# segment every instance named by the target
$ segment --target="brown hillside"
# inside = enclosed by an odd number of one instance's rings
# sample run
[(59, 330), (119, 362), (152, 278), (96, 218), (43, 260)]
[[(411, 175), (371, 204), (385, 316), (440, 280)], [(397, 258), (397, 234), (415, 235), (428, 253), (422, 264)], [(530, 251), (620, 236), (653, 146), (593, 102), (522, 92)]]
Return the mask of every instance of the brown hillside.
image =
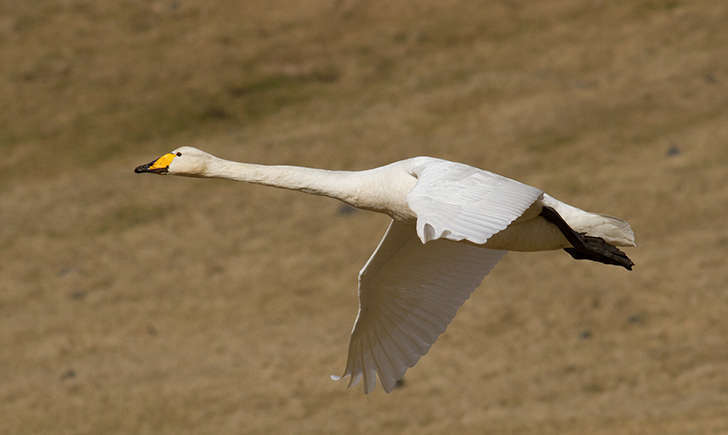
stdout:
[[(215, 2), (195, 0), (107, 1), (0, 1), (0, 341), (0, 432), (11, 434), (446, 433), (633, 434), (728, 433), (728, 229), (722, 225), (728, 217), (728, 5), (719, 1), (442, 1), (398, 2), (343, 0)], [(361, 170), (415, 155), (430, 155), (468, 163), (527, 182), (579, 207), (625, 218), (634, 226), (640, 247), (629, 251), (635, 271), (576, 261), (563, 252), (507, 255), (463, 308), (426, 357), (407, 373), (404, 389), (367, 395), (327, 379), (344, 368), (348, 336), (356, 311), (356, 275), (383, 233), (388, 217), (365, 212), (343, 213), (334, 200), (230, 182), (133, 175), (132, 168), (185, 143), (233, 160)]]

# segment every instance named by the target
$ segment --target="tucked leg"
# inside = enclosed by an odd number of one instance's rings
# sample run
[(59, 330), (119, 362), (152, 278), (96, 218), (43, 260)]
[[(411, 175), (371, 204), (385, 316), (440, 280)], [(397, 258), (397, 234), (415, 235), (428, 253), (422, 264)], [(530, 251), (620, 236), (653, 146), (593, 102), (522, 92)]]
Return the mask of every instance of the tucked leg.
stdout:
[(569, 253), (574, 259), (586, 259), (603, 263), (621, 266), (631, 270), (634, 264), (624, 252), (599, 237), (588, 236), (584, 233), (580, 233), (573, 230), (559, 214), (552, 207), (544, 206), (540, 214), (544, 218), (558, 227), (572, 246), (572, 248), (565, 248), (565, 251)]

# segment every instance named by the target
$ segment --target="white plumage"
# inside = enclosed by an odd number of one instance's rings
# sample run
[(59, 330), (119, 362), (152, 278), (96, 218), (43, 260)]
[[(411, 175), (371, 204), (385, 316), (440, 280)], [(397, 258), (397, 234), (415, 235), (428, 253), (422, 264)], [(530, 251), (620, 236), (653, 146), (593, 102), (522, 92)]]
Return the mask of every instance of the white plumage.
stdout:
[(429, 349), (465, 301), (508, 250), (533, 251), (567, 248), (574, 258), (585, 258), (631, 268), (632, 262), (614, 246), (635, 246), (633, 232), (626, 222), (619, 219), (587, 212), (559, 201), (538, 189), (499, 175), (463, 164), (427, 157), (417, 157), (366, 171), (333, 171), (287, 166), (265, 166), (224, 160), (192, 147), (181, 147), (148, 164), (137, 167), (135, 171), (188, 176), (222, 178), (274, 186), (337, 198), (353, 206), (388, 214), (393, 219), (382, 240), (359, 274), (359, 309), (351, 336), (346, 366), (342, 377), (350, 376), (349, 386), (363, 380), (365, 393), (374, 390), (377, 376), (388, 393), (398, 381)]
[(352, 376), (349, 385), (356, 384), (363, 376), (365, 392), (371, 391), (375, 385), (375, 376), (377, 372), (385, 390), (389, 392), (409, 367), (413, 366), (443, 332), (460, 307), (506, 251), (480, 248), (472, 245), (455, 243), (445, 240), (434, 240), (424, 245), (417, 237), (410, 224), (392, 221), (379, 246), (359, 275), (359, 310), (351, 336), (347, 364), (343, 376)]
[(435, 159), (428, 159), (412, 170), (417, 179), (417, 183), (407, 195), (407, 203), (417, 217), (417, 233), (423, 243), (441, 238), (456, 241), (466, 240), (478, 244), (484, 244), (494, 234), (504, 229), (514, 220), (522, 215), (542, 194), (541, 190), (490, 172), (478, 169), (464, 164)]

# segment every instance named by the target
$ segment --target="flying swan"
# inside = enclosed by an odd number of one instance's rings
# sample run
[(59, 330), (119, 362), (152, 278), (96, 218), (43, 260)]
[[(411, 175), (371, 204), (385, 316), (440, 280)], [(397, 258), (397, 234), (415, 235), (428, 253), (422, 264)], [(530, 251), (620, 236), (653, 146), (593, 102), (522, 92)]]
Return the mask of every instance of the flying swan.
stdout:
[(576, 259), (586, 259), (631, 269), (633, 263), (617, 246), (636, 246), (633, 231), (627, 222), (613, 217), (587, 212), (560, 201), (538, 189), (508, 178), (464, 164), (430, 157), (415, 157), (370, 170), (356, 171), (335, 171), (289, 166), (270, 166), (229, 161), (186, 145), (136, 168), (134, 172), (228, 179), (266, 185), (336, 198), (352, 206), (389, 215), (392, 219), (379, 245), (359, 273), (359, 308), (350, 339), (346, 368), (342, 376), (331, 376), (334, 381), (350, 375), (349, 387), (363, 379), (364, 393), (375, 389), (377, 373), (385, 391), (390, 392), (398, 381), (427, 351), (453, 318), (460, 307), (507, 251), (535, 251), (563, 249)]

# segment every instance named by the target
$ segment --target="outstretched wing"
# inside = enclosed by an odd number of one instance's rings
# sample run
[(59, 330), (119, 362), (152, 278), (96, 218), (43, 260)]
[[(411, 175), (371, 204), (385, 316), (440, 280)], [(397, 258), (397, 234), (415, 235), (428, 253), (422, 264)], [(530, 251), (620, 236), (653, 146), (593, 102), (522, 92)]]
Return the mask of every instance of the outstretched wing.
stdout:
[(478, 244), (483, 244), (492, 236), (503, 229), (520, 216), (543, 194), (541, 190), (508, 178), (464, 164), (435, 159), (413, 170), (419, 180), (407, 196), (408, 205), (417, 214), (417, 233), (423, 243), (442, 238), (456, 241), (465, 240)]
[(410, 224), (392, 221), (380, 244), (359, 274), (359, 310), (350, 339), (346, 369), (341, 377), (331, 376), (335, 380), (351, 375), (349, 386), (354, 385), (363, 377), (365, 394), (375, 388), (377, 373), (385, 390), (389, 393), (408, 368), (413, 366), (446, 328), (460, 307), (505, 253), (505, 251), (492, 250), (446, 240), (437, 240), (424, 244), (418, 239), (414, 227)]

